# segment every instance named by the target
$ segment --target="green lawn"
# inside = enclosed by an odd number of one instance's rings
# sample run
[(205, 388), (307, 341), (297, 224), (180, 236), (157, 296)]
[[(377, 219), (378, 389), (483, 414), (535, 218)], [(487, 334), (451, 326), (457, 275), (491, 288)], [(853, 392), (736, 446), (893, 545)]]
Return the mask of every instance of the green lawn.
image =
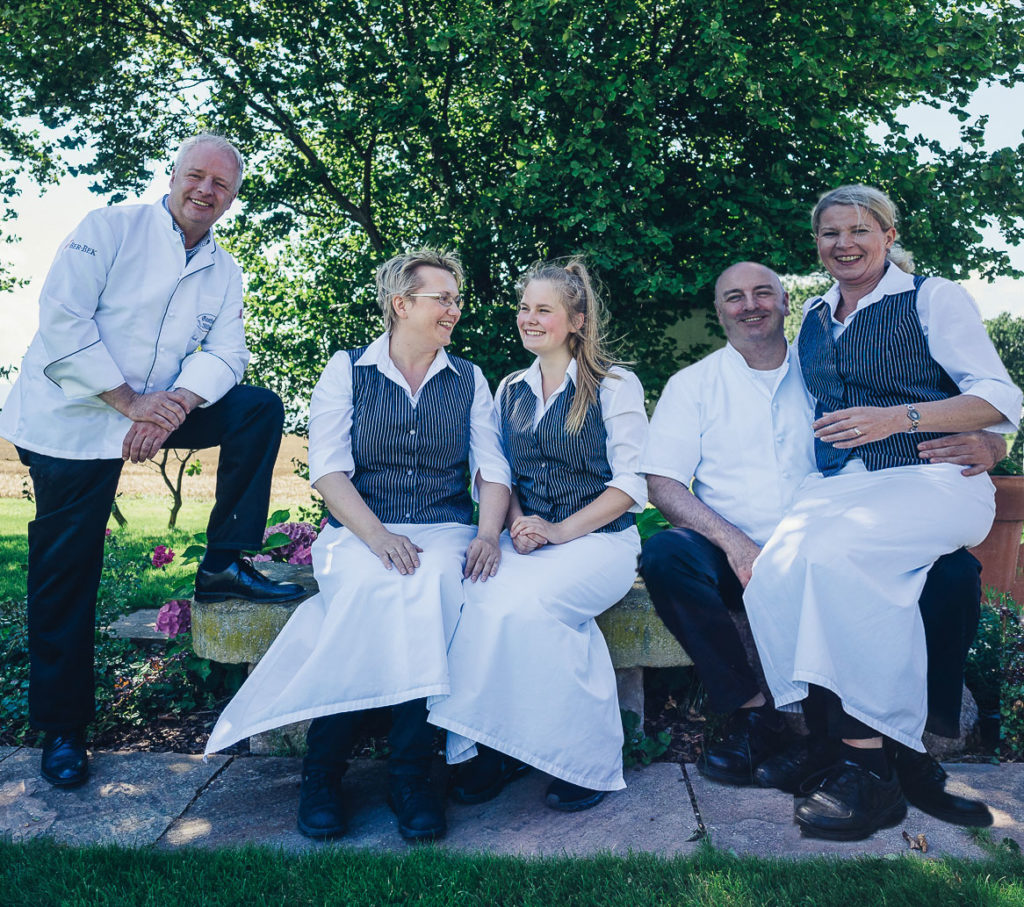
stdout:
[[(129, 523), (123, 530), (112, 517), (109, 526), (121, 547), (119, 556), (141, 569), (137, 582), (124, 592), (124, 604), (127, 611), (159, 606), (194, 575), (196, 564), (182, 565), (179, 557), (192, 542), (194, 534), (204, 530), (212, 501), (186, 502), (178, 516), (178, 527), (173, 531), (167, 529), (168, 501), (167, 496), (123, 497), (118, 499), (119, 507)], [(27, 553), (27, 523), (34, 515), (34, 505), (27, 500), (0, 497), (0, 601), (16, 601), (25, 598)], [(159, 544), (169, 546), (179, 555), (168, 567), (158, 570), (149, 566), (153, 548)], [(271, 511), (289, 508), (289, 503), (273, 504)]]
[(194, 850), (173, 852), (131, 851), (115, 848), (71, 848), (38, 841), (27, 845), (0, 844), (0, 901), (7, 907), (145, 905), (347, 905), (577, 905), (581, 907), (659, 905), (822, 905), (828, 907), (843, 905), (1021, 905), (1024, 901), (1024, 860), (1009, 852), (978, 862), (913, 858), (793, 861), (740, 858), (705, 847), (693, 857), (668, 859), (648, 856), (540, 859), (456, 855), (428, 846), (411, 849), (404, 855), (374, 854), (324, 847), (298, 854), (259, 848), (213, 851)]

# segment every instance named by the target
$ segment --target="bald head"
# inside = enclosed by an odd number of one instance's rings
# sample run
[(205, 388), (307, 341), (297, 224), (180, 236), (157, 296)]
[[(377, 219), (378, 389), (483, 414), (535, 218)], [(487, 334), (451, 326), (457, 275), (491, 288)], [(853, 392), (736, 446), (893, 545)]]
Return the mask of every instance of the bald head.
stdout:
[(715, 283), (715, 306), (719, 307), (724, 294), (731, 287), (751, 286), (761, 284), (772, 286), (779, 295), (786, 295), (778, 274), (766, 266), (756, 262), (744, 261), (731, 265), (720, 274)]
[(788, 297), (777, 274), (766, 266), (753, 262), (741, 262), (728, 267), (718, 278), (715, 285), (715, 308), (729, 343), (741, 353), (751, 367), (756, 369), (775, 368), (784, 360), (787, 347), (783, 329), (784, 319), (789, 312)]

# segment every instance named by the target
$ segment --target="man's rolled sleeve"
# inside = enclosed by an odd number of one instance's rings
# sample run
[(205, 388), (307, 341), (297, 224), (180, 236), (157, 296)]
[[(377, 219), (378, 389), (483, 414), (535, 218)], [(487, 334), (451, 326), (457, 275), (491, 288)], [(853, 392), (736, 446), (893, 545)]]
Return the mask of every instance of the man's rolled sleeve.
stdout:
[(310, 405), (309, 430), (309, 464), (311, 485), (315, 485), (320, 478), (333, 472), (344, 472), (350, 479), (356, 470), (351, 443), (353, 412), (352, 385), (352, 364), (348, 354), (343, 351), (334, 354), (314, 388)]
[(126, 379), (100, 337), (95, 315), (108, 272), (116, 255), (115, 240), (108, 226), (95, 212), (86, 217), (73, 233), (66, 238), (51, 267), (40, 296), (39, 333), (49, 361), (43, 368), (45, 376), (58, 385), (69, 400), (91, 397), (120, 386)]
[(640, 472), (646, 475), (655, 475), (667, 477), (689, 487), (701, 458), (700, 439), (700, 424), (697, 389), (690, 386), (685, 372), (680, 372), (670, 378), (657, 404), (651, 420), (647, 444), (641, 459)]

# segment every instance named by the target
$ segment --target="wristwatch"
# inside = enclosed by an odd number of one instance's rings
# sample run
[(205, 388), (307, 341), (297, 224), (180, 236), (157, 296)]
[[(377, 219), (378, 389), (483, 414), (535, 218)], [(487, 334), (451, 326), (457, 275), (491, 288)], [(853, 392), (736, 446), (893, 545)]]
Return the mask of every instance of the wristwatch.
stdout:
[(906, 404), (907, 412), (907, 417), (910, 422), (910, 426), (907, 430), (907, 433), (914, 433), (918, 431), (919, 423), (921, 416), (914, 404)]

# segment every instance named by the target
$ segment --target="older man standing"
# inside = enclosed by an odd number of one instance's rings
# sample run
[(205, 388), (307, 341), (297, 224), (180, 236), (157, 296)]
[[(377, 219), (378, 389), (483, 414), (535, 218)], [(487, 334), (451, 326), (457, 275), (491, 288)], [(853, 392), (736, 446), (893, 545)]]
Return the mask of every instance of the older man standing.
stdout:
[(250, 356), (245, 345), (240, 268), (213, 238), (212, 227), (236, 198), (244, 165), (239, 151), (222, 137), (206, 133), (188, 139), (179, 150), (171, 173), (169, 193), (156, 205), (116, 205), (91, 212), (60, 246), (40, 297), (40, 324), (0, 418), (0, 434), (14, 443), (33, 480), (37, 516), (29, 524), (28, 621), (30, 658), (29, 706), (31, 726), (46, 731), (40, 773), (53, 785), (71, 788), (89, 775), (84, 730), (94, 713), (93, 645), (96, 596), (101, 572), (105, 529), (124, 461), (140, 462), (155, 456), (162, 447), (221, 447), (215, 503), (208, 525), (208, 551), (196, 578), (196, 600), (213, 601), (236, 597), (275, 602), (299, 597), (301, 586), (271, 582), (240, 559), (240, 551), (261, 546), (273, 467), (281, 437), (284, 409), (273, 392), (238, 384)]
[[(715, 305), (728, 345), (671, 377), (655, 411), (641, 471), (647, 473), (650, 498), (675, 528), (656, 534), (644, 547), (640, 568), (658, 613), (691, 655), (714, 710), (734, 714), (728, 736), (702, 754), (697, 768), (710, 779), (731, 784), (760, 784), (794, 792), (806, 775), (835, 761), (835, 754), (801, 740), (793, 745), (782, 732), (781, 718), (765, 699), (729, 612), (739, 610), (755, 558), (783, 515), (804, 477), (816, 470), (811, 427), (815, 412), (795, 357), (782, 332), (789, 300), (776, 274), (763, 265), (744, 261), (725, 270), (715, 284)], [(939, 559), (931, 570), (920, 603), (929, 653), (929, 730), (949, 737), (958, 735), (963, 665), (976, 630), (980, 593), (977, 561), (964, 549)], [(899, 745), (896, 762), (906, 799), (926, 812), (960, 825), (988, 825), (992, 818), (985, 804), (946, 793), (944, 769), (928, 756)], [(923, 457), (964, 465), (971, 474), (984, 471), (1006, 451), (1001, 437), (984, 432), (951, 436), (919, 445)]]

